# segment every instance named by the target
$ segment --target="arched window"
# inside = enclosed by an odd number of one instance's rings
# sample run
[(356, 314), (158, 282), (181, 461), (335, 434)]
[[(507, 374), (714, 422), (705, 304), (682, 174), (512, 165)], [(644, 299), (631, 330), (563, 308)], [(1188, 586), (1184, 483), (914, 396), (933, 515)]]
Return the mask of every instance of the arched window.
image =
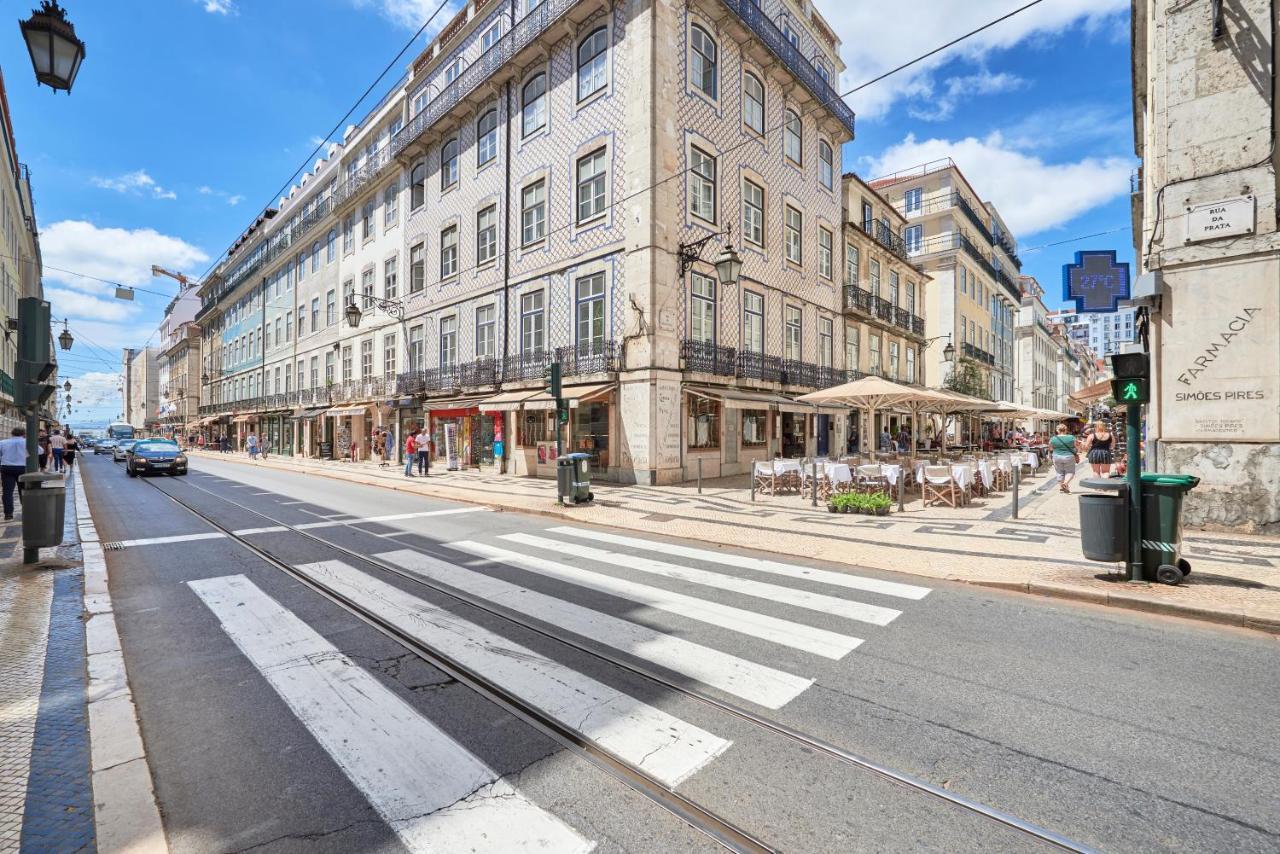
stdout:
[(718, 98), (717, 78), (718, 74), (717, 63), (718, 49), (715, 41), (702, 27), (694, 25), (691, 30), (690, 46), (691, 45), (690, 70), (692, 84), (712, 98)]
[(424, 162), (419, 162), (412, 168), (410, 176), (411, 192), (411, 209), (416, 209), (422, 206), (425, 202), (425, 190), (426, 166)]
[(442, 190), (455, 186), (458, 181), (458, 140), (454, 138), (446, 142), (442, 148), (441, 157), (440, 182)]
[(477, 166), (482, 165), (496, 158), (497, 148), (497, 109), (491, 109), (481, 116), (477, 123)]
[(602, 26), (593, 31), (579, 43), (577, 60), (578, 64), (578, 99), (582, 100), (605, 87), (607, 80), (607, 29)]
[(762, 82), (753, 74), (749, 72), (744, 75), (743, 86), (743, 123), (758, 134), (764, 134), (765, 92)]
[(545, 126), (546, 122), (546, 73), (539, 73), (526, 83), (522, 90), (522, 136), (527, 136)]
[(819, 163), (820, 176), (820, 180), (823, 186), (828, 189), (834, 189), (834, 159), (832, 147), (824, 140), (820, 140), (819, 145), (820, 165)]
[(787, 158), (798, 165), (802, 164), (802, 126), (800, 118), (795, 111), (788, 109), (785, 116), (784, 135), (784, 153)]
[(320, 264), (320, 241), (316, 241), (312, 243), (311, 252), (311, 270), (313, 273), (318, 272)]
[(296, 278), (298, 282), (302, 281), (305, 275), (306, 269), (306, 253), (305, 251), (298, 254), (296, 258)]
[(331, 229), (328, 233), (326, 243), (326, 263), (335, 261), (337, 256), (337, 233), (336, 229)]

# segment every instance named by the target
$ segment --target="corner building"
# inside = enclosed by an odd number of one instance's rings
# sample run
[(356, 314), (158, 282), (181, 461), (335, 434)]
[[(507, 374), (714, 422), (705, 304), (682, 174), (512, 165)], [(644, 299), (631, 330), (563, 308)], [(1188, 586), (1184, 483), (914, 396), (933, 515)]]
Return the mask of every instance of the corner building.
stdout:
[[(570, 411), (564, 446), (591, 453), (598, 475), (621, 482), (666, 483), (692, 477), (701, 456), (705, 477), (749, 470), (752, 459), (827, 449), (844, 439), (839, 419), (795, 402), (794, 396), (848, 376), (840, 335), (842, 235), (840, 147), (853, 137), (854, 117), (829, 84), (840, 74), (839, 43), (817, 13), (801, 3), (725, 0), (605, 2), (562, 0), (541, 3), (471, 2), (412, 65), (406, 77), (286, 195), (251, 225), (201, 289), (205, 390), (199, 428), (236, 437), (264, 431), (283, 453), (368, 458), (373, 430), (391, 429), (399, 449), (405, 431), (425, 424), (433, 438), (433, 461), (519, 475), (554, 474), (556, 423), (542, 377), (552, 360), (561, 363)], [(722, 286), (711, 263), (728, 240), (743, 258), (740, 281)], [(690, 245), (706, 238), (697, 259)]]

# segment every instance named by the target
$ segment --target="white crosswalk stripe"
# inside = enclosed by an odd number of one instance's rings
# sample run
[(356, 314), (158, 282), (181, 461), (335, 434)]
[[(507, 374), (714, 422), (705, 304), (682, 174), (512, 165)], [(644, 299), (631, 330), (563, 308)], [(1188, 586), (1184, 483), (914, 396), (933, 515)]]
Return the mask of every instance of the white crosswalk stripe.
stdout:
[(704, 549), (568, 526), (557, 526), (547, 530), (552, 533), (632, 548), (642, 549), (657, 553), (803, 580), (813, 581), (834, 586), (915, 600), (923, 599), (931, 590), (927, 587), (887, 581), (746, 556), (720, 551)]
[(568, 631), (696, 680), (738, 697), (768, 708), (781, 708), (809, 687), (813, 680), (749, 661), (731, 654), (551, 596), (409, 549), (376, 554), (382, 561)]
[(424, 601), (340, 561), (326, 561), (294, 567), (390, 623), (408, 635), (478, 673), (593, 740), (611, 752), (674, 787), (730, 746), (729, 742), (445, 610)]
[(475, 541), (461, 541), (447, 544), (450, 548), (591, 589), (753, 637), (838, 661), (863, 642), (858, 638), (651, 586)]
[(500, 539), (554, 552), (597, 561), (607, 565), (622, 567), (695, 584), (731, 591), (754, 597), (882, 626), (887, 625), (900, 615), (902, 611), (807, 591), (664, 562), (642, 557), (521, 533), (501, 535)]
[(591, 851), (595, 845), (551, 813), (535, 805), (468, 750), (421, 715), (369, 673), (351, 662), (333, 645), (241, 575), (188, 582), (219, 620), (226, 633), (397, 835), (409, 852), (506, 851)]

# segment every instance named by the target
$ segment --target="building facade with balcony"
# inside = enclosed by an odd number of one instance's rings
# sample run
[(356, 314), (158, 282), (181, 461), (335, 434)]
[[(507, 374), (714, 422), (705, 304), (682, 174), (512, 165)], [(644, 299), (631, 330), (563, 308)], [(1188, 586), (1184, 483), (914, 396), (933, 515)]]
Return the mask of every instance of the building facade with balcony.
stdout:
[[(844, 352), (843, 366), (849, 379), (864, 376), (879, 376), (903, 384), (923, 384), (926, 343), (924, 309), (928, 277), (913, 261), (903, 234), (909, 220), (854, 173), (843, 175), (844, 204), (843, 247), (844, 274), (842, 347)], [(846, 449), (868, 449), (883, 428), (895, 434), (900, 426), (898, 413), (878, 412), (874, 425), (867, 420), (867, 413), (854, 411), (846, 430)], [(936, 341), (933, 346), (940, 351), (944, 342)]]
[[(1021, 277), (1024, 295), (1016, 317), (1016, 369), (1017, 381), (1012, 402), (1041, 409), (1059, 411), (1066, 395), (1075, 390), (1063, 388), (1062, 364), (1067, 339), (1058, 333), (1060, 327), (1049, 324), (1047, 310), (1043, 303), (1043, 289), (1033, 277)], [(1050, 425), (1045, 419), (1035, 419), (1033, 427), (1037, 430), (1046, 430)]]
[(950, 336), (957, 356), (954, 364), (944, 361), (942, 343), (930, 348), (924, 362), (924, 378), (929, 385), (941, 386), (962, 362), (975, 369), (981, 386), (968, 390), (993, 399), (1009, 400), (1015, 386), (1014, 314), (1022, 299), (1018, 281), (1021, 263), (1016, 251), (1016, 242), (993, 205), (982, 202), (957, 165), (949, 158), (913, 167), (872, 181), (870, 185), (883, 195), (907, 220), (902, 233), (910, 257), (930, 275), (924, 302), (927, 338)]
[(139, 431), (156, 431), (159, 425), (161, 347), (144, 347), (140, 348), (127, 348), (123, 350), (122, 363), (123, 384), (121, 388), (123, 397), (123, 420)]
[(1080, 313), (1067, 309), (1050, 313), (1050, 321), (1066, 325), (1070, 337), (1087, 345), (1099, 356), (1105, 357), (1117, 352), (1123, 352), (1126, 345), (1134, 343), (1137, 328), (1135, 308), (1129, 307), (1112, 312), (1094, 313)]
[[(811, 410), (791, 398), (844, 375), (839, 274), (841, 230), (840, 146), (853, 137), (853, 115), (830, 87), (840, 72), (838, 41), (812, 7), (787, 1), (700, 0), (678, 7), (656, 2), (622, 6), (597, 0), (549, 0), (537, 5), (470, 2), (412, 65), (406, 78), (274, 207), (256, 220), (202, 288), (204, 429), (272, 435), (275, 446), (310, 455), (366, 456), (374, 429), (391, 429), (399, 448), (405, 431), (426, 424), (438, 459), (519, 474), (553, 474), (558, 420), (542, 388), (548, 364), (561, 364), (570, 414), (561, 435), (567, 449), (590, 452), (601, 477), (645, 483), (683, 481), (702, 457), (706, 475), (749, 470), (751, 460), (833, 442), (838, 427), (825, 416), (815, 441)], [(717, 281), (712, 259), (728, 239), (741, 254), (742, 277), (730, 287)], [(706, 238), (701, 257), (682, 265), (681, 249)]]

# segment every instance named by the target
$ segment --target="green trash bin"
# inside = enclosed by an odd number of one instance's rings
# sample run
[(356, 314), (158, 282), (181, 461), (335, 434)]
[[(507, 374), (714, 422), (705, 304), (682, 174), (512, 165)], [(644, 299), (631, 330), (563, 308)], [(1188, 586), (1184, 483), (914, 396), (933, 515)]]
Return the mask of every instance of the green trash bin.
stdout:
[(1198, 477), (1187, 475), (1143, 473), (1141, 477), (1142, 565), (1145, 580), (1178, 585), (1191, 571), (1191, 564), (1180, 555), (1182, 505), (1185, 494), (1200, 483)]

